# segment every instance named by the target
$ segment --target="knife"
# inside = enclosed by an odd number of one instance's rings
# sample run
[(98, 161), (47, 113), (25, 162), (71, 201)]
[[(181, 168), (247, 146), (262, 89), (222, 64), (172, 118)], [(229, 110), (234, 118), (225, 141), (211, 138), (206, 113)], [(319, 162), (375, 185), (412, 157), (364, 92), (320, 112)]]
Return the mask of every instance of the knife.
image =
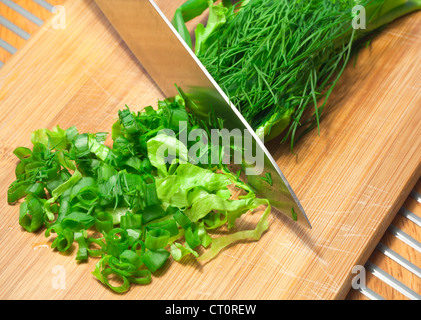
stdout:
[[(180, 94), (187, 98), (186, 101), (191, 101), (190, 110), (198, 115), (207, 117), (212, 112), (218, 117), (224, 119), (224, 127), (231, 130), (239, 129), (251, 137), (252, 148), (256, 158), (261, 155), (260, 171), (256, 163), (254, 172), (246, 174), (247, 183), (251, 187), (258, 197), (268, 199), (273, 208), (304, 226), (311, 228), (311, 225), (302, 206), (290, 185), (264, 144), (238, 110), (229, 100), (227, 96), (178, 33), (157, 5), (153, 0), (94, 0), (114, 28), (153, 80), (167, 97), (173, 97)], [(271, 178), (271, 183), (263, 180), (268, 174)]]

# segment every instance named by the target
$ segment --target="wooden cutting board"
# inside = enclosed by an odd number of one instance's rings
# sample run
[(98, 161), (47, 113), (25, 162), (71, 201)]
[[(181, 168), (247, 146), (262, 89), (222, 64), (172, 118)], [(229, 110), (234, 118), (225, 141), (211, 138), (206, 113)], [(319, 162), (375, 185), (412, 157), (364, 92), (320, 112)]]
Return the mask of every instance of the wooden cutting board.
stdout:
[[(296, 147), (294, 155), (287, 147), (273, 140), (268, 147), (300, 199), (313, 226), (310, 231), (278, 215), (271, 215), (269, 229), (258, 242), (242, 242), (229, 247), (215, 259), (205, 264), (189, 261), (182, 263), (170, 262), (154, 276), (152, 284), (145, 286), (135, 286), (125, 295), (117, 295), (108, 290), (91, 275), (97, 260), (93, 259), (86, 263), (76, 263), (76, 245), (69, 254), (61, 254), (50, 249), (52, 238), (46, 239), (42, 231), (32, 234), (23, 231), (18, 223), (18, 206), (8, 206), (6, 199), (7, 188), (14, 179), (14, 171), (17, 161), (12, 152), (17, 146), (31, 147), (30, 132), (40, 128), (51, 128), (58, 124), (64, 129), (75, 124), (80, 132), (110, 131), (119, 111), (126, 103), (133, 111), (156, 103), (163, 96), (92, 1), (88, 0), (66, 1), (66, 29), (54, 29), (49, 21), (0, 71), (0, 212), (0, 299), (343, 299), (350, 288), (353, 266), (364, 264), (421, 174), (421, 12), (410, 15), (394, 23), (374, 40), (370, 47), (360, 52), (356, 66), (349, 66), (335, 90), (321, 124), (321, 135), (311, 131)], [(169, 18), (181, 0), (162, 0), (157, 2)], [(239, 226), (244, 227), (248, 223), (246, 218)]]

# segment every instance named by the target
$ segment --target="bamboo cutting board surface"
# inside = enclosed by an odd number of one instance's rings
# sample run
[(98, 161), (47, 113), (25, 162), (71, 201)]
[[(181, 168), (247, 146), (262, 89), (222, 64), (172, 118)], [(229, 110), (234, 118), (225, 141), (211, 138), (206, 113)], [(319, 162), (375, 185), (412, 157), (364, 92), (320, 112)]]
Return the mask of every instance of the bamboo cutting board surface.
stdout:
[[(414, 14), (396, 22), (373, 41), (371, 47), (360, 52), (356, 66), (348, 68), (330, 101), (321, 126), (321, 137), (313, 131), (298, 144), (294, 155), (274, 140), (269, 148), (300, 199), (313, 226), (312, 230), (305, 229), (280, 216), (270, 216), (270, 227), (259, 242), (243, 242), (230, 247), (209, 263), (170, 263), (154, 277), (151, 286), (134, 286), (126, 295), (117, 295), (107, 290), (91, 275), (96, 259), (80, 264), (76, 263), (74, 250), (65, 256), (49, 249), (52, 239), (45, 239), (43, 231), (32, 235), (23, 231), (18, 224), (18, 206), (9, 206), (6, 201), (7, 186), (14, 180), (14, 169), (17, 163), (12, 151), (17, 146), (30, 146), (30, 132), (43, 127), (51, 128), (58, 124), (64, 129), (75, 124), (81, 132), (109, 131), (119, 111), (126, 103), (133, 111), (155, 103), (163, 96), (94, 4), (87, 0), (66, 2), (66, 29), (57, 31), (48, 23), (0, 70), (0, 189), (2, 218), (0, 224), (0, 298), (5, 299), (325, 299), (340, 299), (345, 297), (351, 285), (352, 267), (363, 264), (371, 253), (421, 173), (421, 136), (420, 91), (421, 13)], [(170, 18), (179, 1), (161, 0), (157, 3)], [(56, 288), (57, 276), (64, 277), (65, 288)]]

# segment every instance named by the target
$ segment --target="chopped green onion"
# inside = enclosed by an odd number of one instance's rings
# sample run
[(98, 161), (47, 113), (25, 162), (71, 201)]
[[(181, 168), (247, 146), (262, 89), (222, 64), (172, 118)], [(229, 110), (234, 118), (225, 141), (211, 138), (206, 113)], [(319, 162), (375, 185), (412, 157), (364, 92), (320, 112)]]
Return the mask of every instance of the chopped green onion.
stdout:
[[(109, 287), (114, 291), (118, 293), (122, 293), (128, 291), (130, 287), (130, 283), (127, 277), (121, 275), (115, 270), (111, 268), (107, 268), (101, 271), (102, 281)], [(119, 286), (117, 286), (111, 285), (108, 278), (110, 275), (114, 275), (122, 280), (124, 282)]]
[(127, 278), (129, 281), (129, 282), (137, 284), (147, 284), (151, 283), (151, 271), (149, 270), (138, 270), (132, 275), (127, 277)]
[(138, 229), (126, 229), (128, 236), (128, 241), (129, 247), (131, 247), (137, 243), (141, 238), (142, 232), (142, 230)]
[(164, 248), (168, 243), (168, 241), (170, 237), (170, 232), (164, 229), (158, 228), (154, 228), (149, 230), (148, 230), (145, 237), (145, 245), (147, 249), (154, 251)]
[(128, 234), (126, 230), (121, 228), (114, 228), (107, 233), (106, 238), (106, 250), (107, 254), (109, 254), (115, 257), (119, 257), (122, 252), (127, 249), (128, 245)]
[[(90, 257), (98, 257), (103, 255), (104, 253), (105, 247), (106, 245), (104, 241), (103, 242), (104, 238), (100, 238), (96, 239), (96, 238), (89, 237), (87, 240), (87, 251)], [(101, 248), (99, 249), (91, 249), (90, 250), (89, 245), (93, 243), (99, 246)]]
[(191, 224), (185, 231), (185, 239), (188, 244), (190, 248), (194, 249), (201, 244), (202, 241), (201, 240), (199, 234), (199, 228), (195, 225), (197, 224)]
[(19, 219), (19, 224), (25, 229), (30, 232), (34, 232), (38, 230), (44, 223), (44, 205), (43, 201), (33, 194), (28, 194), (20, 208)]
[(101, 211), (99, 212), (94, 214), (95, 221), (95, 225), (96, 229), (102, 233), (107, 233), (112, 229), (114, 225), (113, 221), (113, 217), (109, 212)]
[(184, 213), (179, 210), (174, 214), (174, 218), (177, 223), (184, 229), (186, 229), (190, 226), (192, 222), (191, 221)]
[(126, 214), (120, 217), (120, 227), (124, 229), (140, 229), (142, 226), (142, 214), (133, 214), (128, 211)]
[(179, 233), (179, 229), (178, 229), (176, 221), (173, 219), (170, 219), (162, 221), (158, 222), (150, 223), (146, 226), (146, 229), (149, 231), (155, 229), (162, 229), (168, 231), (171, 238), (172, 237), (177, 236)]
[(126, 262), (131, 264), (138, 268), (143, 264), (141, 258), (141, 256), (131, 250), (126, 250), (121, 253), (120, 258), (122, 262)]
[(67, 251), (72, 245), (74, 240), (74, 234), (69, 228), (65, 228), (60, 230), (60, 232), (57, 232), (57, 236), (52, 243), (51, 247), (53, 248), (57, 248), (58, 251), (63, 252)]
[(142, 223), (145, 224), (154, 220), (161, 218), (166, 215), (166, 211), (159, 205), (153, 205), (144, 209), (144, 210), (142, 213)]
[(167, 260), (171, 253), (164, 249), (159, 249), (155, 251), (147, 251), (143, 254), (142, 259), (142, 261), (149, 270), (153, 273), (162, 267)]
[(78, 244), (78, 250), (76, 256), (76, 260), (87, 260), (88, 258), (88, 249), (86, 239), (83, 233), (84, 232), (75, 232), (74, 235), (74, 240), (76, 240)]
[(95, 218), (91, 216), (84, 213), (78, 212), (73, 212), (69, 214), (62, 220), (61, 224), (64, 228), (68, 228), (74, 231), (84, 230), (88, 229), (95, 224)]

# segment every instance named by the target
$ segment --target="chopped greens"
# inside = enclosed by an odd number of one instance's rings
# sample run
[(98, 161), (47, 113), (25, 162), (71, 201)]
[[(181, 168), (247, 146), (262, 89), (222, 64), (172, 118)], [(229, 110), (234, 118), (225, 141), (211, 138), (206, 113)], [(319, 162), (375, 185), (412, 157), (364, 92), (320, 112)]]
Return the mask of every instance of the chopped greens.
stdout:
[[(15, 171), (16, 179), (8, 188), (8, 202), (12, 204), (20, 200), (19, 223), (27, 232), (34, 232), (45, 228), (45, 237), (54, 237), (51, 247), (60, 252), (66, 252), (73, 246), (77, 246), (76, 261), (86, 261), (93, 257), (98, 260), (92, 273), (99, 281), (112, 290), (119, 293), (128, 291), (132, 284), (151, 284), (153, 274), (164, 267), (171, 258), (177, 262), (188, 256), (201, 260), (212, 259), (226, 246), (238, 240), (249, 239), (257, 240), (268, 227), (267, 218), (271, 209), (268, 200), (258, 199), (248, 186), (228, 171), (224, 164), (215, 165), (207, 161), (192, 164), (189, 154), (185, 152), (189, 145), (184, 145), (178, 138), (186, 129), (187, 133), (196, 128), (209, 129), (210, 123), (206, 123), (187, 113), (183, 99), (179, 96), (158, 103), (158, 110), (147, 106), (143, 111), (135, 113), (126, 108), (119, 111), (117, 120), (111, 128), (112, 148), (106, 145), (107, 134), (103, 132), (95, 133), (79, 133), (74, 126), (65, 130), (57, 126), (51, 130), (41, 129), (31, 133), (33, 148), (19, 147), (13, 150), (19, 161)], [(246, 213), (258, 210), (263, 212), (255, 229), (235, 231), (236, 220)], [(164, 161), (158, 152), (159, 148), (166, 148), (168, 156), (178, 156), (170, 163)], [(227, 235), (215, 236), (209, 232), (219, 228), (232, 229)], [(176, 135), (166, 135), (164, 129), (172, 129)], [(243, 194), (235, 198), (233, 193), (237, 189)], [(207, 143), (206, 148), (211, 149), (215, 147)]]

